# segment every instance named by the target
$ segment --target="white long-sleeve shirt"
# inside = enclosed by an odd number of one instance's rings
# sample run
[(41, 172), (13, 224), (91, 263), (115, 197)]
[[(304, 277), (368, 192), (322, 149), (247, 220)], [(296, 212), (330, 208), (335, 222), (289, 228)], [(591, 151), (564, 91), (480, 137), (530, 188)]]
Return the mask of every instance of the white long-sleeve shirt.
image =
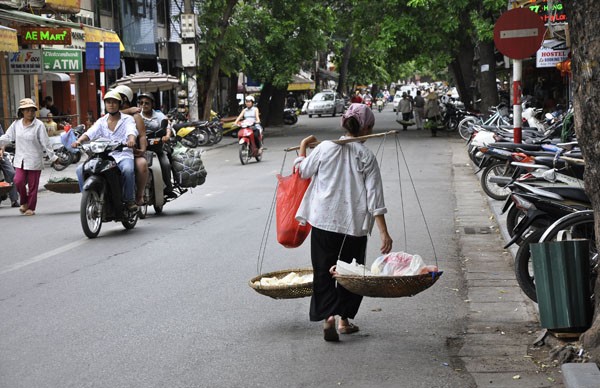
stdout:
[[(107, 114), (99, 119), (84, 133), (91, 141), (102, 138), (121, 143), (126, 143), (129, 135), (133, 135), (137, 137), (138, 133), (135, 122), (132, 116), (122, 113), (115, 127), (114, 131), (111, 131), (108, 126), (108, 117), (111, 115)], [(131, 159), (134, 158), (132, 148), (123, 148), (123, 151), (112, 151), (110, 154), (118, 164), (122, 160), (127, 158)]]
[(365, 236), (371, 233), (374, 222), (374, 216), (387, 213), (384, 201), (383, 189), (379, 167), (375, 155), (365, 146), (361, 143), (356, 142), (339, 145), (329, 141), (325, 141), (318, 145), (307, 157), (302, 160), (298, 167), (302, 178), (312, 178), (299, 209), (296, 214), (296, 220), (303, 224), (307, 222), (313, 226), (323, 230), (357, 236)]
[(15, 142), (15, 152), (13, 166), (27, 170), (42, 170), (44, 167), (44, 157), (48, 156), (53, 163), (58, 157), (54, 153), (45, 127), (42, 121), (38, 119), (34, 119), (30, 125), (24, 126), (22, 118), (13, 122), (9, 127), (4, 135), (0, 136), (0, 146), (6, 145)]

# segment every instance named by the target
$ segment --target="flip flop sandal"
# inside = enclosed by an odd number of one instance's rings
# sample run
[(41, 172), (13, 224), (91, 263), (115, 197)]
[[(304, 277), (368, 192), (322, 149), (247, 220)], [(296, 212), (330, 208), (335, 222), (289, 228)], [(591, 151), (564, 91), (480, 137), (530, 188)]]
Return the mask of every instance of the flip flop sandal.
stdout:
[(335, 328), (335, 326), (330, 326), (332, 327), (324, 328), (324, 340), (326, 341), (333, 342), (337, 342), (339, 341), (339, 337), (338, 333)]
[(27, 210), (23, 213), (26, 216), (31, 216), (35, 215), (35, 212), (33, 210), (29, 209)]
[(347, 325), (339, 327), (338, 331), (339, 331), (340, 334), (351, 334), (359, 331), (359, 327), (351, 323), (350, 323)]
[(27, 205), (21, 205), (19, 209), (19, 210), (23, 215), (28, 209)]

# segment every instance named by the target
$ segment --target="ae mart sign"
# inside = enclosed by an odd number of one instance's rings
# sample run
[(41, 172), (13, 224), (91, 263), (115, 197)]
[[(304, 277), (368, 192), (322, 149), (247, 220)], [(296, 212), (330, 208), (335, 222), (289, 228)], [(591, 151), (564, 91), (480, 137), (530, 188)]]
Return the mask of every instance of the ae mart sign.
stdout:
[(41, 44), (52, 45), (71, 45), (71, 28), (61, 27), (63, 28), (35, 27), (20, 27), (19, 41), (21, 45)]

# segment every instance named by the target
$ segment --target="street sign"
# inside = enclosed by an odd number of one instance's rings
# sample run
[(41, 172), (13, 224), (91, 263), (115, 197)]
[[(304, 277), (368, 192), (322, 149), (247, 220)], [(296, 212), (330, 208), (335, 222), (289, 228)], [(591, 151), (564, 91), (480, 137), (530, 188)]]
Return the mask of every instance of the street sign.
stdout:
[(43, 70), (49, 72), (59, 72), (70, 73), (83, 72), (82, 54), (81, 50), (71, 49), (44, 49), (42, 53), (43, 55)]
[(42, 72), (41, 50), (37, 49), (32, 50), (21, 50), (17, 52), (9, 54), (9, 74), (41, 74)]
[(540, 47), (544, 38), (545, 32), (545, 26), (542, 18), (530, 10), (525, 8), (516, 8), (503, 13), (496, 23), (494, 29), (494, 42), (498, 50), (503, 54), (512, 59), (525, 59), (535, 54)]

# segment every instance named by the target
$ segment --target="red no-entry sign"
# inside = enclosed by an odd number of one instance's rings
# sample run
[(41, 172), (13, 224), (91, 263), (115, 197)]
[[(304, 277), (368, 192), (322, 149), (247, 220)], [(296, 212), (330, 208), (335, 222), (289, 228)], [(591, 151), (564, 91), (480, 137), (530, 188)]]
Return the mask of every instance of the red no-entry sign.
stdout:
[(526, 8), (516, 8), (503, 13), (494, 25), (494, 42), (498, 50), (503, 54), (512, 59), (524, 59), (533, 55), (540, 47), (543, 41), (545, 33), (545, 26), (543, 20), (537, 14)]

